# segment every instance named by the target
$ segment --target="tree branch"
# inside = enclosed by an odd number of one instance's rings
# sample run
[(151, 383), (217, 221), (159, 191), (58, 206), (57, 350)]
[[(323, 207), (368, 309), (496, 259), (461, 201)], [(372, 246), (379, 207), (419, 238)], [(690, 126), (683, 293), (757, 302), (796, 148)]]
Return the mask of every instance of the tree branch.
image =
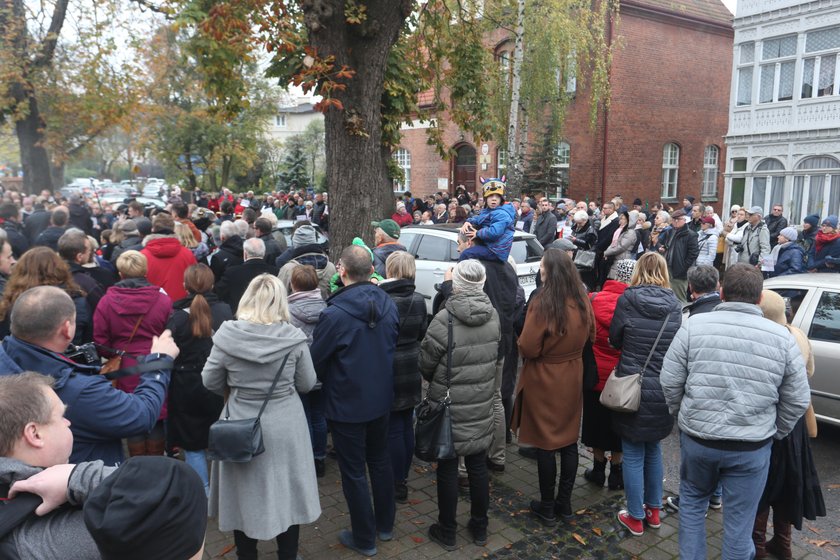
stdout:
[(134, 3), (143, 9), (145, 9), (164, 16), (169, 20), (174, 19), (171, 11), (163, 7), (154, 4), (148, 0), (130, 0)]
[(49, 28), (40, 46), (40, 51), (36, 56), (33, 62), (33, 66), (38, 67), (49, 66), (52, 62), (59, 36), (65, 20), (69, 0), (57, 0)]

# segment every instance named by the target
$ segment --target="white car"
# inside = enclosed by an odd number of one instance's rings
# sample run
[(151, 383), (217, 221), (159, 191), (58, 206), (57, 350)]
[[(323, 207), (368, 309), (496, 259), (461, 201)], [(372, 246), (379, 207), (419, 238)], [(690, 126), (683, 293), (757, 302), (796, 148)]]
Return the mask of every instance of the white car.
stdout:
[[(438, 224), (430, 226), (407, 226), (402, 228), (399, 241), (416, 259), (416, 291), (426, 298), (427, 312), (431, 315), (433, 300), (436, 293), (435, 285), (444, 282), (444, 273), (458, 261), (457, 241), (460, 224)], [(515, 230), (513, 245), (510, 253), (516, 263), (516, 271), (519, 281), (525, 292), (526, 299), (536, 287), (536, 278), (543, 253), (543, 248), (533, 235)]]
[(772, 290), (783, 296), (790, 305), (792, 318), (791, 324), (801, 329), (809, 338), (815, 360), (815, 373), (810, 380), (811, 394), (816, 416), (818, 420), (840, 426), (840, 273), (806, 273), (780, 276), (766, 280), (763, 288)]

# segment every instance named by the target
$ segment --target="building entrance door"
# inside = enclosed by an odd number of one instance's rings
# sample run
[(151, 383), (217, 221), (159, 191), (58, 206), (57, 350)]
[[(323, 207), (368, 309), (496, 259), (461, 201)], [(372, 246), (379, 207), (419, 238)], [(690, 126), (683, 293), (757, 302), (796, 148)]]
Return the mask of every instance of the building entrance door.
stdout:
[(474, 147), (468, 144), (464, 144), (456, 149), (456, 156), (454, 166), (454, 174), (453, 191), (459, 185), (464, 185), (468, 193), (474, 192), (476, 188), (476, 151)]

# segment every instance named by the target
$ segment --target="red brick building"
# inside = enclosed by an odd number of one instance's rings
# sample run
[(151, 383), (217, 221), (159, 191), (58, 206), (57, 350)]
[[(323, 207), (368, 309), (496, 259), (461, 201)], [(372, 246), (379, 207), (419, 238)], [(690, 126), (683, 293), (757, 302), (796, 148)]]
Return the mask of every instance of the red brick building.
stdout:
[[(590, 99), (587, 90), (578, 90), (569, 107), (555, 164), (566, 185), (563, 195), (578, 199), (601, 199), (620, 194), (629, 202), (638, 195), (644, 202), (677, 201), (690, 194), (720, 209), (717, 203), (723, 192), (724, 136), (727, 131), (733, 40), (732, 15), (719, 0), (622, 0), (618, 23), (610, 28), (611, 37), (622, 45), (615, 51), (610, 77), (611, 97), (609, 112), (602, 111), (594, 128), (589, 121)], [(451, 161), (443, 161), (426, 142), (426, 132), (421, 125), (404, 129), (401, 148), (393, 155), (406, 171), (407, 185), (396, 190), (410, 190), (416, 197), (463, 184), (473, 191), (480, 176), (491, 177), (504, 173), (505, 151), (492, 142), (476, 145), (471, 136), (450, 123), (445, 129), (444, 141), (458, 153)], [(497, 58), (512, 50), (512, 42), (501, 34), (494, 49)], [(421, 109), (425, 98), (421, 93)]]

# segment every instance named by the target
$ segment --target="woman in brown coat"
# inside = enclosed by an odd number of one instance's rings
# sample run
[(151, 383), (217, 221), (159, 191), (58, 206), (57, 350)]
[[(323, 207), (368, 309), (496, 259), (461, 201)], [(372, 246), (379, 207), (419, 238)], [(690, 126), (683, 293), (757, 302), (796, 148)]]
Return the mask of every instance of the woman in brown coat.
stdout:
[[(512, 427), (519, 430), (519, 441), (537, 448), (538, 473), (541, 498), (530, 503), (531, 512), (546, 526), (555, 526), (558, 514), (564, 521), (572, 518), (571, 495), (578, 465), (577, 443), (582, 413), (582, 380), (583, 370), (582, 351), (586, 341), (595, 339), (595, 322), (590, 302), (574, 263), (564, 250), (547, 249), (539, 266), (543, 286), (529, 305), (522, 334), (519, 338), (519, 353), (525, 360), (517, 387)], [(560, 476), (556, 498), (554, 492), (557, 473), (555, 455), (559, 451), (561, 458)]]

